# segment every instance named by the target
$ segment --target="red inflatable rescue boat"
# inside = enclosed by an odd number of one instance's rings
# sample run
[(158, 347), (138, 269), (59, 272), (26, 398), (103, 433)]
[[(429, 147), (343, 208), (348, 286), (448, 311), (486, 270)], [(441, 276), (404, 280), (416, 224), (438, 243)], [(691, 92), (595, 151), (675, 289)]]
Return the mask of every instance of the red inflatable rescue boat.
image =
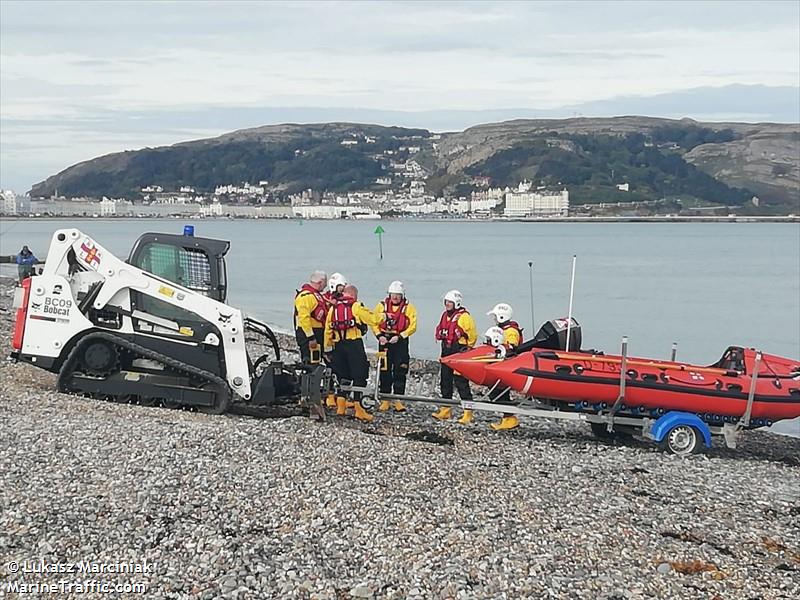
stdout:
[[(476, 384), (490, 386), (498, 382), (525, 396), (577, 405), (579, 409), (600, 411), (613, 405), (619, 397), (623, 356), (607, 355), (593, 351), (564, 351), (566, 337), (562, 321), (549, 321), (532, 341), (520, 348), (518, 353), (505, 359), (487, 357), (488, 345), (440, 360)], [(757, 351), (731, 345), (716, 364), (704, 366), (634, 357), (625, 357), (625, 390), (622, 411), (682, 411), (700, 414), (712, 420), (735, 420), (744, 415), (752, 385)], [(765, 422), (800, 417), (800, 361), (762, 353), (756, 379), (751, 417)], [(580, 328), (575, 321), (570, 347), (580, 348)]]

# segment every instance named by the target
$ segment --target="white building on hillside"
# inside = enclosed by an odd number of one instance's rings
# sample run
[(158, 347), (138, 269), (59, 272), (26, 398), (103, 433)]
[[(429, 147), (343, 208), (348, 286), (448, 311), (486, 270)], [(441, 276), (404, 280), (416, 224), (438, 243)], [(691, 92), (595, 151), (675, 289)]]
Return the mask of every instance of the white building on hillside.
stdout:
[(565, 189), (560, 192), (550, 192), (544, 191), (540, 192), (520, 191), (507, 193), (505, 197), (505, 203), (504, 215), (508, 217), (547, 216), (567, 216), (569, 208), (569, 192)]

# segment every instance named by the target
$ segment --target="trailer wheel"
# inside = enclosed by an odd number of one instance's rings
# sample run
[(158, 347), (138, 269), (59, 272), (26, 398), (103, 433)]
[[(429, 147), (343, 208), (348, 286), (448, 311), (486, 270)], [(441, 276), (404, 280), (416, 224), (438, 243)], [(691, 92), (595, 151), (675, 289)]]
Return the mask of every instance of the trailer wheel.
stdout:
[(685, 425), (678, 425), (669, 430), (661, 442), (660, 445), (662, 449), (671, 453), (681, 456), (690, 455), (696, 453), (700, 450), (702, 444), (699, 431), (693, 426)]

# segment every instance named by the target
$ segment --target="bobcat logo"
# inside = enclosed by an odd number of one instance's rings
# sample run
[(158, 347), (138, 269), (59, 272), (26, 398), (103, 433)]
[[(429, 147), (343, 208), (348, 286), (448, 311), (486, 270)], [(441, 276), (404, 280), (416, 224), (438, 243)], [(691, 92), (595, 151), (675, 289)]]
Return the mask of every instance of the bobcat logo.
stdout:
[(52, 292), (55, 295), (60, 295), (62, 292), (62, 285), (60, 284), (55, 284)]
[(224, 324), (228, 324), (233, 315), (232, 313), (230, 314), (224, 315), (226, 314), (219, 313), (219, 322), (223, 323)]
[(31, 302), (31, 308), (34, 310), (40, 310), (42, 305), (43, 304), (39, 303)]

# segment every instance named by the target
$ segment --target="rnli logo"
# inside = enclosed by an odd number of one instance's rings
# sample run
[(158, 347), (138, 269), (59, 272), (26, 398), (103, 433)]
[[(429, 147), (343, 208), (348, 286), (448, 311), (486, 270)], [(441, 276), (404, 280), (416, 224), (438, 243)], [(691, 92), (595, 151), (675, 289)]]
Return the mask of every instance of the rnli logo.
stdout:
[(100, 261), (100, 256), (97, 248), (88, 238), (81, 244), (82, 257), (85, 262), (90, 265), (99, 265)]
[(690, 372), (690, 377), (691, 375), (692, 380), (699, 381), (705, 380), (702, 374), (694, 372)]

